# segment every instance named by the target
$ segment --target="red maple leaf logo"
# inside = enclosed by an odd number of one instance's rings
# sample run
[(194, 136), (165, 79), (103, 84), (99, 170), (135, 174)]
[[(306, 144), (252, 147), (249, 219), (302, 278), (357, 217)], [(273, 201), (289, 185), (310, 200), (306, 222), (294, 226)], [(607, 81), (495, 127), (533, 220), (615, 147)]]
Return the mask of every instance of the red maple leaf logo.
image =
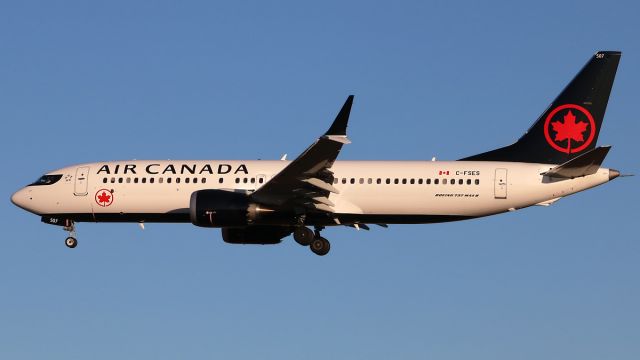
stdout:
[(103, 191), (101, 195), (98, 196), (98, 199), (100, 203), (105, 204), (109, 203), (110, 199), (111, 199), (111, 195), (107, 195), (106, 191)]
[(564, 122), (557, 121), (551, 123), (553, 129), (556, 133), (554, 140), (557, 141), (567, 140), (567, 148), (570, 153), (571, 147), (571, 140), (579, 142), (584, 142), (583, 132), (584, 133), (588, 125), (586, 122), (576, 122), (576, 117), (570, 109), (563, 118)]

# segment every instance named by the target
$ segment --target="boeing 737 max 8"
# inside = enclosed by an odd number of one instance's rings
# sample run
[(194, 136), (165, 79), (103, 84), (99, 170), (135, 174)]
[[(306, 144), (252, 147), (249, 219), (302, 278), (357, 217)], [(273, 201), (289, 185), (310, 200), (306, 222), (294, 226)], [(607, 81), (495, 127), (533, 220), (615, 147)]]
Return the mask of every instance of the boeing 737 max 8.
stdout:
[(327, 255), (331, 244), (319, 234), (326, 226), (348, 226), (367, 229), (372, 225), (432, 223), (476, 218), (515, 210), (534, 205), (549, 205), (561, 198), (605, 183), (619, 176), (618, 171), (600, 166), (611, 147), (596, 145), (621, 53), (610, 51), (597, 52), (521, 138), (511, 145), (455, 161), (336, 161), (342, 146), (350, 143), (345, 132), (354, 96), (349, 96), (328, 131), (292, 161), (129, 161), (101, 162), (75, 165), (50, 172), (13, 194), (11, 201), (21, 208), (40, 216), (43, 222), (62, 226), (70, 233), (65, 244), (72, 249), (76, 246), (75, 227), (78, 222), (182, 222), (204, 227), (221, 228), (224, 241), (235, 244), (276, 244), (291, 234), (300, 245), (309, 246), (316, 255)]

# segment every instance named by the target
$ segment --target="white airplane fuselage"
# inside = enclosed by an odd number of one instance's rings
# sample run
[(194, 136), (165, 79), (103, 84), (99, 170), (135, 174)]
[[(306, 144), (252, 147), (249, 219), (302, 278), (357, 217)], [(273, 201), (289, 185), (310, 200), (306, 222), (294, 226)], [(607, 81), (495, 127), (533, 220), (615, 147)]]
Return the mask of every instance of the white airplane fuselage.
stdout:
[[(351, 223), (425, 223), (464, 219), (495, 214), (539, 204), (546, 205), (559, 198), (608, 182), (612, 176), (609, 169), (601, 168), (594, 174), (573, 179), (554, 179), (540, 174), (556, 165), (502, 162), (466, 161), (336, 161), (332, 168), (335, 178), (333, 185), (340, 192), (332, 194), (327, 198), (335, 205), (331, 223), (324, 221), (323, 225), (343, 225)], [(18, 206), (38, 215), (77, 221), (140, 222), (189, 222), (190, 197), (193, 192), (205, 189), (218, 189), (249, 194), (258, 189), (287, 165), (290, 161), (256, 161), (127, 161), (81, 164), (60, 169), (47, 173), (53, 175), (63, 175), (55, 184), (28, 186), (13, 194), (12, 201)], [(277, 225), (294, 225), (293, 217), (290, 222)]]
[(12, 195), (12, 202), (23, 209), (42, 216), (42, 222), (62, 226), (70, 233), (64, 244), (71, 248), (76, 247), (75, 222), (190, 222), (196, 226), (221, 228), (224, 242), (238, 244), (276, 244), (289, 235), (321, 257), (330, 251), (330, 242), (320, 235), (325, 226), (350, 226), (367, 229), (369, 224), (415, 224), (462, 220), (502, 213), (534, 205), (549, 205), (561, 198), (605, 183), (619, 176), (619, 171), (601, 167), (611, 147), (596, 145), (621, 54), (617, 51), (598, 51), (521, 138), (512, 144), (454, 161), (337, 161), (343, 145), (349, 144), (347, 128), (354, 97), (349, 95), (327, 131), (292, 161), (126, 161), (79, 164), (51, 172)]

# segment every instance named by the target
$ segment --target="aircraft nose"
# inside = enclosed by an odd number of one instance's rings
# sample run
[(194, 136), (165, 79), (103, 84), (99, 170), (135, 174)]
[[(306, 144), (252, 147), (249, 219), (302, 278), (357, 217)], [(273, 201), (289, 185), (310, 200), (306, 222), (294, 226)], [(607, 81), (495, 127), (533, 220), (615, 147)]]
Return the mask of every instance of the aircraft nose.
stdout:
[(27, 204), (28, 196), (25, 189), (20, 189), (11, 196), (11, 202), (15, 205), (23, 209), (28, 210), (27, 208)]

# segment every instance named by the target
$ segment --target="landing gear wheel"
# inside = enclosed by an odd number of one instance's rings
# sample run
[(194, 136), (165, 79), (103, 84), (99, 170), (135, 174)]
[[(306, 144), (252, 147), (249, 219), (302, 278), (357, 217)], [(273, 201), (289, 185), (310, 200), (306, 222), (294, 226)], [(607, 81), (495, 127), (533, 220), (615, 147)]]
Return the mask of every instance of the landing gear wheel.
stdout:
[(299, 244), (303, 246), (309, 246), (312, 242), (314, 238), (314, 232), (310, 229), (306, 227), (302, 226), (298, 227), (294, 230), (294, 240)]
[(317, 255), (322, 256), (326, 255), (330, 250), (330, 244), (328, 240), (322, 237), (317, 237), (310, 243), (310, 248), (313, 253)]
[(75, 248), (77, 245), (77, 240), (73, 237), (70, 236), (65, 239), (65, 245), (70, 248)]

